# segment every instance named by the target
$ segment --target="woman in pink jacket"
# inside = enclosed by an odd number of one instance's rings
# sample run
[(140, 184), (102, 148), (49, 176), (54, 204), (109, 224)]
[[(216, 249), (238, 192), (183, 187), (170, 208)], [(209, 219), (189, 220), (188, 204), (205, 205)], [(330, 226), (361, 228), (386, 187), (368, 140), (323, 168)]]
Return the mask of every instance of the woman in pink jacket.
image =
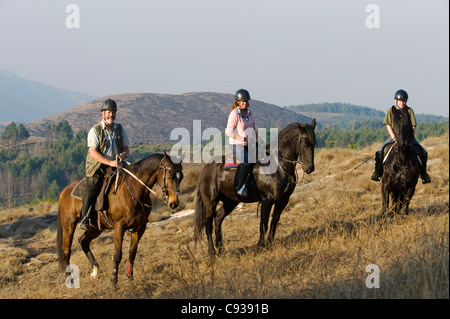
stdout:
[(244, 89), (239, 89), (235, 94), (235, 102), (232, 106), (232, 110), (228, 117), (227, 127), (225, 132), (229, 138), (229, 142), (236, 157), (242, 164), (239, 169), (239, 180), (237, 190), (238, 195), (245, 197), (248, 195), (246, 184), (250, 175), (250, 172), (256, 160), (256, 153), (251, 162), (249, 159), (248, 144), (249, 140), (256, 140), (257, 136), (253, 114), (249, 107), (250, 95), (248, 91)]

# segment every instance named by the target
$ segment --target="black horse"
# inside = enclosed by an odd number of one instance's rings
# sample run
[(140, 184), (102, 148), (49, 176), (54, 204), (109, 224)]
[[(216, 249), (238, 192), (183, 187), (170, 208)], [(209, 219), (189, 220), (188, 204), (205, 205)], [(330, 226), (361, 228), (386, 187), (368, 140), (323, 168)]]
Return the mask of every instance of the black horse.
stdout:
[[(235, 170), (224, 170), (224, 163), (210, 163), (205, 165), (200, 175), (196, 198), (196, 204), (194, 222), (194, 233), (196, 241), (200, 238), (202, 229), (205, 228), (208, 244), (208, 250), (211, 257), (216, 255), (212, 237), (213, 221), (215, 226), (215, 243), (219, 254), (223, 252), (223, 247), (221, 226), (224, 219), (241, 202), (261, 202), (260, 238), (257, 246), (267, 246), (265, 235), (267, 231), (270, 212), (274, 204), (274, 209), (268, 239), (269, 244), (273, 242), (278, 221), (283, 210), (286, 206), (296, 185), (295, 167), (297, 163), (302, 164), (304, 172), (310, 175), (314, 170), (314, 149), (316, 142), (314, 130), (316, 123), (314, 118), (310, 125), (295, 122), (284, 128), (278, 135), (278, 157), (268, 153), (270, 160), (276, 162), (275, 173), (265, 175), (263, 167), (267, 164), (256, 163), (253, 170), (253, 191), (249, 190), (249, 197), (243, 198), (237, 195), (234, 184)], [(216, 207), (220, 200), (223, 204), (223, 209), (216, 213)], [(270, 150), (269, 144), (266, 150)]]
[(407, 216), (410, 202), (414, 194), (416, 185), (420, 174), (420, 169), (419, 160), (413, 144), (414, 136), (414, 130), (407, 109), (398, 109), (393, 106), (393, 129), (396, 139), (396, 141), (386, 159), (384, 166), (384, 172), (382, 178), (382, 214), (385, 214), (390, 208), (389, 202), (391, 196), (394, 214), (400, 213)]

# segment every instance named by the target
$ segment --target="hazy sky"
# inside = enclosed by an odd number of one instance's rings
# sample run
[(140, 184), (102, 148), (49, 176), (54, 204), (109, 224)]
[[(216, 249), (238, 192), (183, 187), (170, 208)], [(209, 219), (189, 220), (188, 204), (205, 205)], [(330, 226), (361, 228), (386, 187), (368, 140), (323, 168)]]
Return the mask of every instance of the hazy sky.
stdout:
[[(0, 69), (8, 70), (24, 78), (98, 96), (136, 92), (178, 94), (189, 92), (216, 92), (233, 93), (241, 87), (249, 90), (252, 98), (281, 106), (310, 103), (331, 102), (344, 102), (372, 107), (384, 111), (392, 104), (395, 91), (403, 87), (411, 96), (408, 104), (418, 113), (449, 116), (449, 0), (338, 0), (145, 0), (109, 1), (103, 0), (0, 0)], [(80, 28), (67, 28), (66, 19), (74, 13), (65, 9), (70, 4), (76, 4), (80, 11)], [(369, 4), (375, 4), (379, 11), (379, 26), (375, 9), (365, 11)]]

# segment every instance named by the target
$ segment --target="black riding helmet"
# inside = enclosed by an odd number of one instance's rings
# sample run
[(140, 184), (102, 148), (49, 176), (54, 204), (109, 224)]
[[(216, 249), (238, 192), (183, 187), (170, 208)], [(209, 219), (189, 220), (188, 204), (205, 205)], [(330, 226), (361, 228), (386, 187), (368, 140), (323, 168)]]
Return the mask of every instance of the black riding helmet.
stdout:
[(101, 107), (101, 111), (111, 110), (112, 111), (117, 111), (117, 105), (115, 101), (109, 98), (103, 102)]
[(235, 94), (235, 100), (240, 101), (247, 101), (251, 100), (250, 95), (248, 91), (244, 89), (239, 89)]
[(394, 99), (402, 101), (405, 101), (405, 103), (408, 99), (408, 95), (406, 91), (402, 89), (401, 89), (397, 91), (394, 96)]

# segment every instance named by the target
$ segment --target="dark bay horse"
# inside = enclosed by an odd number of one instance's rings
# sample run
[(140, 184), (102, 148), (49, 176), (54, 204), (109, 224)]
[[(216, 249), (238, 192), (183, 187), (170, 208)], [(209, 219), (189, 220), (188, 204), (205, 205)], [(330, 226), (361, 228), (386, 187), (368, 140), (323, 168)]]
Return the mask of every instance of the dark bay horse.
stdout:
[(381, 188), (382, 190), (382, 214), (385, 214), (390, 208), (390, 196), (392, 200), (393, 212), (400, 213), (404, 216), (408, 214), (408, 210), (410, 202), (414, 194), (416, 185), (420, 174), (420, 170), (419, 161), (415, 152), (413, 142), (414, 136), (414, 132), (410, 118), (406, 108), (400, 109), (393, 107), (393, 129), (396, 139), (391, 151), (385, 162)]
[[(146, 230), (146, 226), (152, 207), (149, 189), (153, 187), (155, 183), (159, 184), (168, 200), (168, 205), (173, 209), (178, 206), (178, 195), (180, 183), (183, 177), (181, 164), (174, 164), (168, 154), (153, 154), (134, 164), (128, 166), (127, 170), (136, 176), (141, 182), (122, 170), (122, 182), (118, 184), (115, 196), (111, 190), (108, 195), (108, 214), (111, 221), (107, 221), (101, 216), (102, 229), (91, 227), (78, 240), (92, 267), (91, 276), (96, 277), (99, 266), (90, 249), (90, 242), (100, 235), (104, 228), (114, 228), (114, 248), (113, 271), (111, 277), (113, 284), (117, 283), (118, 268), (122, 255), (122, 247), (123, 237), (126, 230), (131, 231), (131, 241), (129, 253), (129, 260), (127, 276), (132, 280), (133, 272), (133, 267), (139, 241)], [(79, 220), (82, 201), (71, 196), (72, 191), (81, 179), (79, 179), (62, 190), (59, 200), (59, 208), (57, 217), (57, 243), (60, 267), (64, 271), (69, 263), (73, 238), (76, 227)]]
[[(224, 219), (241, 202), (261, 202), (260, 238), (257, 246), (267, 246), (265, 238), (268, 227), (268, 223), (272, 206), (274, 205), (273, 214), (268, 237), (268, 243), (273, 243), (278, 221), (283, 210), (286, 206), (296, 185), (295, 167), (297, 163), (302, 163), (304, 172), (308, 174), (314, 172), (314, 149), (316, 142), (314, 130), (316, 123), (315, 118), (310, 125), (298, 123), (291, 123), (278, 134), (278, 158), (269, 153), (270, 159), (276, 163), (276, 171), (272, 174), (264, 174), (262, 168), (265, 164), (257, 162), (253, 170), (253, 179), (257, 190), (245, 198), (238, 196), (235, 189), (234, 182), (235, 170), (224, 170), (224, 163), (209, 163), (204, 166), (199, 178), (199, 184), (197, 190), (194, 223), (194, 234), (196, 240), (200, 239), (202, 229), (205, 228), (208, 244), (208, 251), (211, 256), (216, 256), (212, 235), (214, 225), (215, 227), (215, 242), (219, 255), (223, 250), (222, 233), (221, 226)], [(216, 213), (216, 207), (221, 200), (224, 209)]]

